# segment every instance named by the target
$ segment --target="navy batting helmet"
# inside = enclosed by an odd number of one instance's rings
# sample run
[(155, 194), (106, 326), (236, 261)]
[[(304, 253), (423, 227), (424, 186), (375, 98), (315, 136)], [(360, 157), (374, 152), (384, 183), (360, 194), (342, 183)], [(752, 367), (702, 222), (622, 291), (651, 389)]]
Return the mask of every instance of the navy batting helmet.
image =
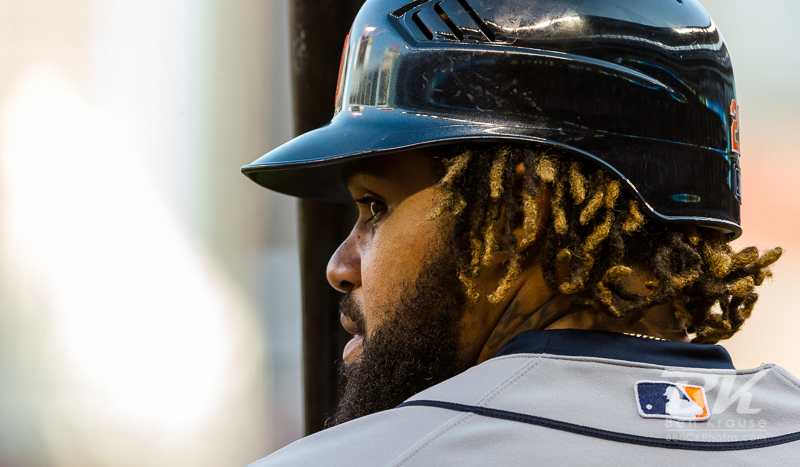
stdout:
[(325, 126), (297, 137), (241, 169), (248, 177), (268, 188), (291, 195), (330, 201), (350, 200), (339, 174), (341, 162), (417, 148), (476, 141), (545, 146), (596, 163), (618, 177), (642, 203), (645, 211), (658, 220), (721, 228), (737, 236), (741, 233), (738, 116), (731, 62), (725, 43), (714, 22), (696, 0), (368, 0), (359, 12), (345, 45), (333, 119)]

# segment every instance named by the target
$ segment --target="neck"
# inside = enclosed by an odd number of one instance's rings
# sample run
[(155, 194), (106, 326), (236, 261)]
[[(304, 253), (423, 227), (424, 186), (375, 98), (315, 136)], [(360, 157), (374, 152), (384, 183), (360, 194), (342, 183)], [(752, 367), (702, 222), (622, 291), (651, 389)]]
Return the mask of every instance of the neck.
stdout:
[(557, 292), (553, 293), (546, 287), (540, 268), (534, 266), (525, 277), (520, 277), (519, 285), (495, 310), (495, 314), (499, 312), (478, 356), (477, 364), (490, 358), (504, 345), (516, 335), (527, 330), (571, 329), (586, 330), (598, 330), (654, 337), (662, 339), (688, 342), (689, 338), (683, 323), (676, 319), (670, 303), (653, 307), (638, 317), (614, 318), (601, 311), (585, 308), (577, 308), (571, 304), (568, 296)]
[(684, 326), (675, 318), (671, 305), (665, 304), (650, 308), (642, 317), (637, 319), (629, 318), (613, 318), (605, 313), (589, 310), (578, 310), (560, 318), (545, 329), (577, 329), (598, 330), (622, 333), (666, 340), (689, 342), (689, 336)]
[(515, 300), (505, 310), (500, 317), (485, 343), (478, 358), (478, 363), (487, 360), (512, 338), (521, 332), (529, 330), (538, 330), (547, 328), (557, 321), (562, 314), (561, 310), (565, 296), (552, 294), (537, 306), (525, 306), (521, 300)]

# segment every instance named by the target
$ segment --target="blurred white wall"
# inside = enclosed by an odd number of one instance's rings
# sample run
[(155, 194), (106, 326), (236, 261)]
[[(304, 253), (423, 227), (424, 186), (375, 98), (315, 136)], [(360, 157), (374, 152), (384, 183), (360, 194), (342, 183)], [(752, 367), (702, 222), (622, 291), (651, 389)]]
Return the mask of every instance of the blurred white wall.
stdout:
[(0, 0), (0, 466), (244, 465), (300, 435), (299, 299), (293, 200), (265, 192), (240, 175), (239, 168), (291, 136), (286, 2), (282, 0), (127, 1), (123, 0)]
[[(239, 174), (239, 167), (291, 137), (287, 0), (0, 0), (0, 465), (13, 466), (243, 465), (300, 436), (299, 299), (294, 200), (260, 189)], [(740, 369), (775, 360), (800, 375), (800, 348), (792, 344), (800, 319), (793, 310), (793, 286), (800, 281), (800, 197), (793, 194), (800, 155), (793, 139), (800, 91), (793, 84), (800, 72), (792, 21), (800, 11), (794, 0), (765, 0), (756, 7), (748, 0), (705, 0), (704, 4), (724, 33), (733, 57), (742, 117), (745, 234), (738, 245), (783, 246), (787, 249), (751, 320), (729, 346)]]

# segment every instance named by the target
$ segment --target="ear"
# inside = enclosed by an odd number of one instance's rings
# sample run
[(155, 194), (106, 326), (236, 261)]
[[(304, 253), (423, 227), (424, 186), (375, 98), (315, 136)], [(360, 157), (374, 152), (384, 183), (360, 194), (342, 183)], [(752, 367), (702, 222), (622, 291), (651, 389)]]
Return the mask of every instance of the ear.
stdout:
[(549, 185), (540, 184), (532, 199), (526, 202), (533, 202), (533, 206), (524, 206), (528, 195), (524, 187), (524, 179), (526, 172), (526, 167), (520, 162), (515, 168), (516, 184), (518, 188), (517, 199), (520, 200), (523, 219), (514, 230), (518, 252), (524, 252), (536, 245), (540, 245), (544, 238), (546, 228), (551, 214), (551, 199), (552, 191)]

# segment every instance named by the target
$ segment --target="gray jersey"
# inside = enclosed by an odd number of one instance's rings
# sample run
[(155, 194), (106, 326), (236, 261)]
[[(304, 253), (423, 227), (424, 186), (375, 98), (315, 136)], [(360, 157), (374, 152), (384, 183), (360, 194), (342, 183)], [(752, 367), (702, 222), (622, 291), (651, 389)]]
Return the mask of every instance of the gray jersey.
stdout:
[(401, 466), (530, 465), (670, 465), (697, 461), (702, 465), (800, 465), (800, 381), (778, 366), (768, 365), (749, 370), (735, 370), (722, 347), (649, 340), (603, 332), (562, 330), (524, 333), (490, 360), (412, 397), (398, 408), (363, 417), (300, 440), (251, 465), (255, 467), (274, 466)]

